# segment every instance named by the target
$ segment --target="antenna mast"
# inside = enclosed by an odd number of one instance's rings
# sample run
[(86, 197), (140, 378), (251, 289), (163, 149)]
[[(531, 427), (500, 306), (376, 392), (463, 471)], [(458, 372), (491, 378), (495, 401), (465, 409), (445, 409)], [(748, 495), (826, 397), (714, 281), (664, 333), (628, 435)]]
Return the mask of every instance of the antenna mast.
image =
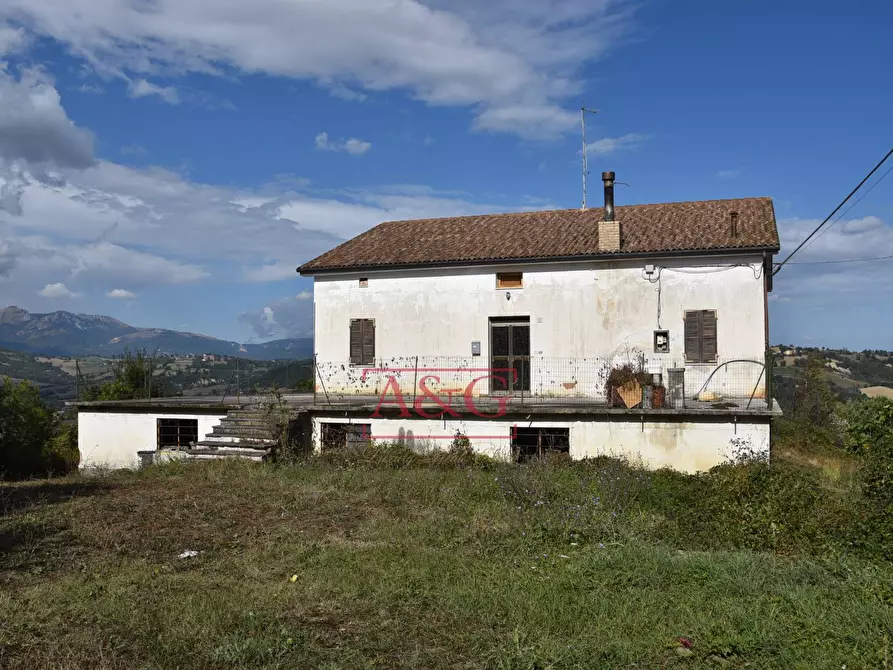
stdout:
[(582, 208), (584, 211), (587, 207), (587, 176), (589, 172), (588, 165), (587, 145), (585, 131), (585, 113), (597, 114), (597, 110), (589, 109), (581, 106), (580, 110), (582, 138)]

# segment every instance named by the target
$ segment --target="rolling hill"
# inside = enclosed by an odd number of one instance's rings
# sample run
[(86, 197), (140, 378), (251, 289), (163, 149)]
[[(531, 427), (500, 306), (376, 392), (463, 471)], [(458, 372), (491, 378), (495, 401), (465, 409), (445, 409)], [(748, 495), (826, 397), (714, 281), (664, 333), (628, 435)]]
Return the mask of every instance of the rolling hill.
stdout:
[(151, 352), (157, 351), (162, 354), (185, 355), (204, 353), (264, 360), (310, 358), (313, 354), (313, 338), (282, 339), (260, 344), (241, 344), (200, 334), (156, 328), (138, 328), (107, 316), (82, 314), (60, 311), (45, 314), (31, 313), (13, 305), (0, 311), (0, 347), (37, 354), (64, 356), (112, 356), (128, 350), (146, 349)]

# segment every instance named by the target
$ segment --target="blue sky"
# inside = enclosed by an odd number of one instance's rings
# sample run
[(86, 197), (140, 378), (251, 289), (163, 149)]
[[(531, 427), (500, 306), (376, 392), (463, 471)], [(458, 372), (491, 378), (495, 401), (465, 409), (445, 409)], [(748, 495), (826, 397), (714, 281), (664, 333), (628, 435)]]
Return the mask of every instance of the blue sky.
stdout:
[[(252, 4), (230, 0), (4, 0), (0, 10), (0, 231), (0, 302), (40, 312), (58, 309), (111, 315), (136, 325), (186, 329), (244, 342), (310, 334), (311, 282), (294, 275), (295, 266), (382, 220), (549, 207), (576, 207), (580, 201), (578, 108), (582, 102), (601, 111), (588, 121), (593, 204), (600, 200), (598, 173), (609, 168), (631, 186), (618, 188), (617, 204), (767, 195), (773, 197), (785, 248), (794, 247), (891, 146), (892, 64), (887, 35), (893, 16), (890, 3), (864, 2), (842, 11), (839, 2), (742, 3), (599, 0), (399, 0), (256, 0)], [(805, 344), (893, 349), (893, 260), (865, 263), (787, 266), (778, 276), (771, 304), (772, 340)], [(808, 262), (893, 255), (893, 177), (884, 181), (796, 260)]]

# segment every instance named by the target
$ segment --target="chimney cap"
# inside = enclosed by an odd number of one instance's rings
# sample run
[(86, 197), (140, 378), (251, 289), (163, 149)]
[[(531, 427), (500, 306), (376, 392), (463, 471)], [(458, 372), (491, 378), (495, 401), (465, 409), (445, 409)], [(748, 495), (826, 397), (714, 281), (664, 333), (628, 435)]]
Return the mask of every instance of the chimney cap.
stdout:
[(613, 181), (615, 178), (615, 173), (612, 171), (606, 171), (602, 173), (602, 177), (603, 181)]

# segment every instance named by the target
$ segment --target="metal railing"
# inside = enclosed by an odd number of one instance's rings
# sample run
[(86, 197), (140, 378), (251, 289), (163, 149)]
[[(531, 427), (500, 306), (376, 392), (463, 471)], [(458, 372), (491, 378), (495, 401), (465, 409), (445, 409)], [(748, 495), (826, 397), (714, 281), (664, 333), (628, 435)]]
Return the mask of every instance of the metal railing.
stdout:
[(467, 406), (469, 399), (477, 406), (500, 402), (515, 405), (587, 406), (635, 410), (648, 409), (765, 410), (771, 407), (769, 380), (763, 353), (753, 356), (733, 356), (720, 358), (710, 363), (689, 363), (669, 355), (631, 355), (576, 357), (527, 356), (499, 360), (490, 365), (484, 357), (436, 356), (399, 356), (376, 359), (372, 366), (351, 365), (348, 361), (315, 360), (314, 403), (321, 406), (369, 406), (380, 402), (393, 405), (400, 400), (409, 407), (417, 402)]

